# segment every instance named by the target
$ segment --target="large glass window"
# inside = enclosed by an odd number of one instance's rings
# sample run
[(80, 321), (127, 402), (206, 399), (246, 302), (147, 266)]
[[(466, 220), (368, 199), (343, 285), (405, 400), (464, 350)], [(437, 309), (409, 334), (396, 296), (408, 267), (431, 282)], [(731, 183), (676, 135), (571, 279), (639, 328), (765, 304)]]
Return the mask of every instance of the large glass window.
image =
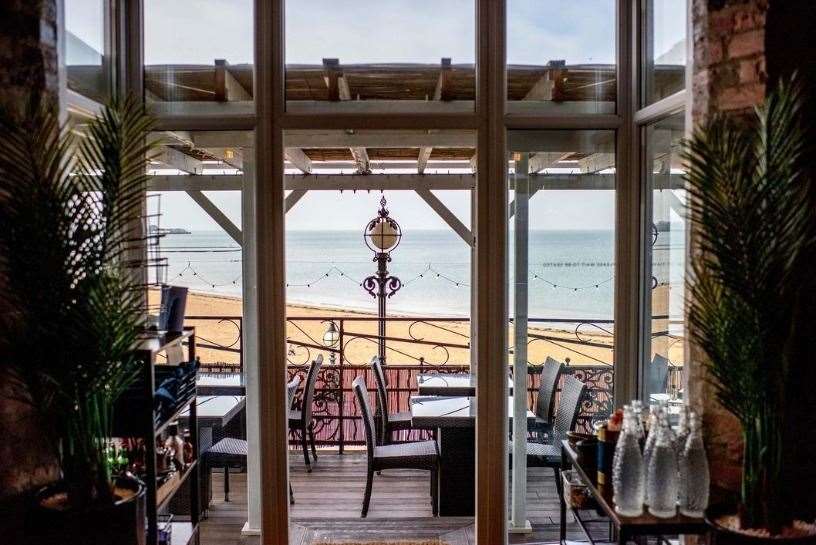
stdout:
[(110, 73), (110, 60), (106, 53), (106, 17), (105, 2), (101, 0), (65, 0), (65, 23), (67, 87), (74, 91), (98, 102), (105, 102), (108, 96)]
[(145, 99), (158, 111), (185, 113), (224, 113), (223, 107), (213, 108), (211, 103), (228, 104), (233, 107), (229, 111), (236, 111), (242, 106), (251, 108), (253, 85), (253, 4), (251, 0), (211, 0), (207, 1), (179, 0), (171, 2), (160, 0), (144, 0)]
[(528, 112), (561, 115), (584, 113), (614, 113), (617, 87), (616, 74), (616, 0), (584, 0), (580, 2), (565, 0), (543, 2), (539, 0), (508, 0), (507, 13), (507, 47), (508, 111), (512, 113)]
[(685, 85), (685, 68), (687, 60), (687, 51), (686, 38), (687, 4), (685, 0), (644, 0), (642, 4), (644, 10), (642, 19), (644, 26), (641, 38), (643, 46), (643, 106), (648, 105), (684, 89)]
[[(536, 528), (558, 518), (557, 500), (551, 467), (545, 463), (527, 468), (518, 462), (529, 459), (521, 454), (540, 447), (532, 443), (544, 443), (560, 448), (560, 442), (571, 429), (591, 432), (593, 422), (608, 416), (613, 407), (612, 395), (614, 360), (614, 262), (616, 169), (614, 131), (517, 131), (509, 133), (509, 268), (510, 363), (514, 379), (513, 400), (520, 394), (525, 398), (513, 411), (511, 529), (523, 529), (526, 519)], [(585, 398), (574, 396), (584, 385)], [(570, 416), (563, 420), (556, 421), (554, 414)]]
[(684, 171), (679, 155), (681, 139), (684, 135), (684, 114), (680, 113), (667, 118), (645, 128), (647, 179), (647, 188), (651, 211), (648, 227), (646, 255), (649, 309), (651, 313), (649, 328), (650, 348), (647, 352), (649, 360), (643, 363), (642, 390), (646, 401), (674, 400), (681, 396), (683, 384), (684, 340), (684, 306), (686, 255), (686, 230), (685, 209), (687, 196), (682, 178)]
[(475, 94), (475, 5), (473, 0), (355, 0), (342, 3), (342, 8), (335, 0), (287, 0), (286, 5), (286, 95), (288, 111), (302, 113), (325, 111), (355, 113), (409, 111), (440, 112), (473, 111)]

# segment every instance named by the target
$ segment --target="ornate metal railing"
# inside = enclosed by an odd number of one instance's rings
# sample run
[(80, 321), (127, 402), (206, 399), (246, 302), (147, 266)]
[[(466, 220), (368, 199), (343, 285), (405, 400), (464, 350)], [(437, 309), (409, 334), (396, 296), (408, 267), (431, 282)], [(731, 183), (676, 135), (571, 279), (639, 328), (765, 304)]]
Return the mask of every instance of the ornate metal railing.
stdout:
[[(381, 338), (386, 347), (389, 406), (392, 411), (409, 410), (409, 397), (417, 392), (416, 376), (423, 373), (456, 373), (469, 371), (470, 351), (469, 319), (454, 317), (388, 317), (385, 337), (377, 333), (377, 317), (348, 314), (345, 315), (295, 316), (287, 318), (288, 370), (289, 378), (299, 373), (304, 383), (310, 362), (319, 354), (324, 355), (324, 364), (317, 378), (313, 409), (317, 443), (343, 448), (347, 445), (364, 444), (364, 437), (359, 414), (350, 385), (356, 376), (364, 376), (370, 390), (374, 390), (374, 379), (367, 362), (377, 353)], [(536, 318), (529, 320), (528, 343), (528, 389), (529, 407), (534, 406), (539, 384), (540, 365), (549, 354), (567, 363), (567, 371), (588, 384), (588, 394), (582, 404), (578, 422), (579, 429), (589, 430), (594, 421), (608, 416), (613, 408), (613, 322), (605, 320), (575, 320)], [(242, 319), (238, 316), (188, 316), (186, 324), (198, 326), (198, 349), (205, 372), (215, 373), (242, 372), (243, 361), (241, 341)], [(682, 367), (670, 364), (667, 386), (669, 392), (682, 388)], [(322, 337), (329, 324), (333, 322), (338, 334), (336, 342), (327, 346)], [(403, 435), (402, 439), (418, 438), (418, 431)], [(668, 337), (668, 332), (656, 332), (652, 337)], [(301, 390), (295, 400), (300, 403)], [(679, 341), (669, 337), (669, 343)]]

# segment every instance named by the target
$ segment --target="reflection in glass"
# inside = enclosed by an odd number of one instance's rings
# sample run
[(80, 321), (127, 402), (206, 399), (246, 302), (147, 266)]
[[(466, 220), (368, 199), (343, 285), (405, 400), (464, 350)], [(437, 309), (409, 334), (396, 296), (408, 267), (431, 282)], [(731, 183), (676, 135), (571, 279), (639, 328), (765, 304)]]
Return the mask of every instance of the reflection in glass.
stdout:
[(680, 142), (684, 134), (684, 114), (677, 114), (648, 127), (646, 133), (648, 176), (647, 184), (651, 195), (651, 219), (647, 242), (647, 264), (650, 268), (651, 348), (649, 361), (644, 362), (644, 401), (651, 402), (679, 397), (682, 387), (685, 271), (686, 234), (685, 205), (687, 197), (682, 178), (684, 172), (680, 158)]
[(361, 113), (371, 111), (421, 111), (444, 112), (473, 110), (475, 94), (475, 5), (473, 0), (355, 0), (342, 3), (342, 8), (335, 0), (288, 0), (286, 4), (286, 88), (287, 110), (297, 112), (340, 111)]
[(644, 60), (645, 64), (643, 74), (644, 82), (643, 97), (645, 106), (680, 91), (685, 87), (686, 45), (686, 35), (687, 5), (685, 0), (646, 0), (643, 4), (645, 25), (643, 39)]
[(68, 88), (97, 102), (105, 102), (108, 96), (109, 80), (109, 65), (105, 57), (106, 46), (105, 41), (105, 11), (103, 0), (65, 0), (66, 71)]
[(147, 102), (156, 104), (166, 102), (210, 102), (227, 103), (242, 102), (246, 104), (252, 101), (253, 83), (253, 4), (251, 0), (210, 0), (206, 1), (178, 0), (171, 2), (160, 0), (144, 0), (145, 93)]
[(560, 114), (593, 113), (614, 113), (616, 96), (616, 47), (615, 38), (616, 0), (584, 0), (580, 2), (561, 0), (542, 2), (538, 0), (508, 0), (507, 15), (507, 47), (508, 111), (517, 113), (530, 112)]

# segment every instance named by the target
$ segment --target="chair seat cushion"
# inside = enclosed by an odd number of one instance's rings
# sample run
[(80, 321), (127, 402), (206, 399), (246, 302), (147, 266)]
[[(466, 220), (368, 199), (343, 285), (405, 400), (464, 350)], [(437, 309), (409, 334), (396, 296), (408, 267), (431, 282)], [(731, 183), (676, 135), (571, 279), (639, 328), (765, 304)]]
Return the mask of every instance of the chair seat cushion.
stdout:
[(289, 426), (299, 426), (302, 418), (302, 411), (294, 409), (290, 409), (288, 413), (288, 418)]
[[(560, 465), (561, 459), (561, 454), (559, 449), (556, 445), (540, 443), (529, 441), (527, 443), (527, 463), (528, 467), (552, 467)], [(511, 441), (508, 446), (508, 451), (512, 454), (513, 445)]]
[(221, 440), (210, 448), (205, 454), (209, 464), (216, 464), (245, 463), (248, 453), (248, 446), (246, 440), (227, 437)]
[(396, 468), (432, 468), (436, 466), (439, 457), (437, 445), (435, 441), (421, 441), (415, 442), (376, 446), (374, 452), (374, 461), (375, 467), (379, 469)]
[(410, 429), (412, 419), (410, 411), (405, 411), (392, 414), (389, 414), (388, 419), (389, 428), (392, 430), (397, 430)]

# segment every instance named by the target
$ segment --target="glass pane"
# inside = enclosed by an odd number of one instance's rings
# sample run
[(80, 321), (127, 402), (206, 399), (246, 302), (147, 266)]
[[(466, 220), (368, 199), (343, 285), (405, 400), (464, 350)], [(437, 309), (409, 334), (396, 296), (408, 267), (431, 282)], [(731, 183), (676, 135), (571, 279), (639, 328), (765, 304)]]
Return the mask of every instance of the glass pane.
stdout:
[(98, 102), (106, 102), (109, 88), (110, 65), (106, 56), (105, 24), (106, 19), (103, 0), (65, 0), (66, 66), (68, 88)]
[(508, 0), (507, 51), (508, 111), (512, 113), (542, 113), (556, 115), (587, 113), (614, 113), (616, 97), (616, 0), (557, 0), (542, 2), (538, 0)]
[(684, 114), (677, 114), (646, 128), (648, 177), (647, 182), (651, 198), (651, 221), (647, 252), (647, 263), (650, 267), (651, 289), (649, 293), (651, 313), (650, 360), (644, 363), (643, 383), (644, 401), (652, 402), (682, 397), (684, 349), (684, 308), (686, 236), (685, 206), (687, 197), (682, 178), (684, 171), (679, 155), (680, 142), (684, 135)]
[(685, 0), (645, 0), (643, 5), (645, 10), (645, 26), (643, 40), (644, 61), (643, 106), (648, 105), (677, 92), (685, 88), (686, 44), (687, 5)]
[(252, 111), (253, 73), (253, 2), (249, 0), (198, 1), (192, 0), (179, 0), (171, 2), (160, 0), (144, 0), (145, 98), (154, 111), (170, 113), (214, 114), (222, 116), (225, 112), (248, 113)]
[(475, 93), (475, 9), (473, 0), (356, 0), (340, 3), (333, 0), (286, 0), (286, 95), (288, 111), (302, 113), (325, 112), (447, 112), (473, 112)]
[[(614, 131), (515, 131), (509, 133), (509, 267), (510, 363), (514, 379), (514, 393), (523, 388), (524, 401), (514, 412), (511, 484), (511, 531), (520, 531), (528, 521), (541, 540), (551, 539), (552, 520), (559, 520), (558, 502), (552, 468), (516, 463), (539, 443), (558, 446), (570, 430), (592, 432), (592, 423), (611, 414), (614, 371), (614, 265), (616, 169)], [(567, 394), (582, 385), (586, 388), (584, 403), (578, 403)], [(569, 536), (580, 530), (571, 522)], [(532, 410), (534, 422), (522, 415)], [(560, 377), (552, 371), (561, 369)]]

